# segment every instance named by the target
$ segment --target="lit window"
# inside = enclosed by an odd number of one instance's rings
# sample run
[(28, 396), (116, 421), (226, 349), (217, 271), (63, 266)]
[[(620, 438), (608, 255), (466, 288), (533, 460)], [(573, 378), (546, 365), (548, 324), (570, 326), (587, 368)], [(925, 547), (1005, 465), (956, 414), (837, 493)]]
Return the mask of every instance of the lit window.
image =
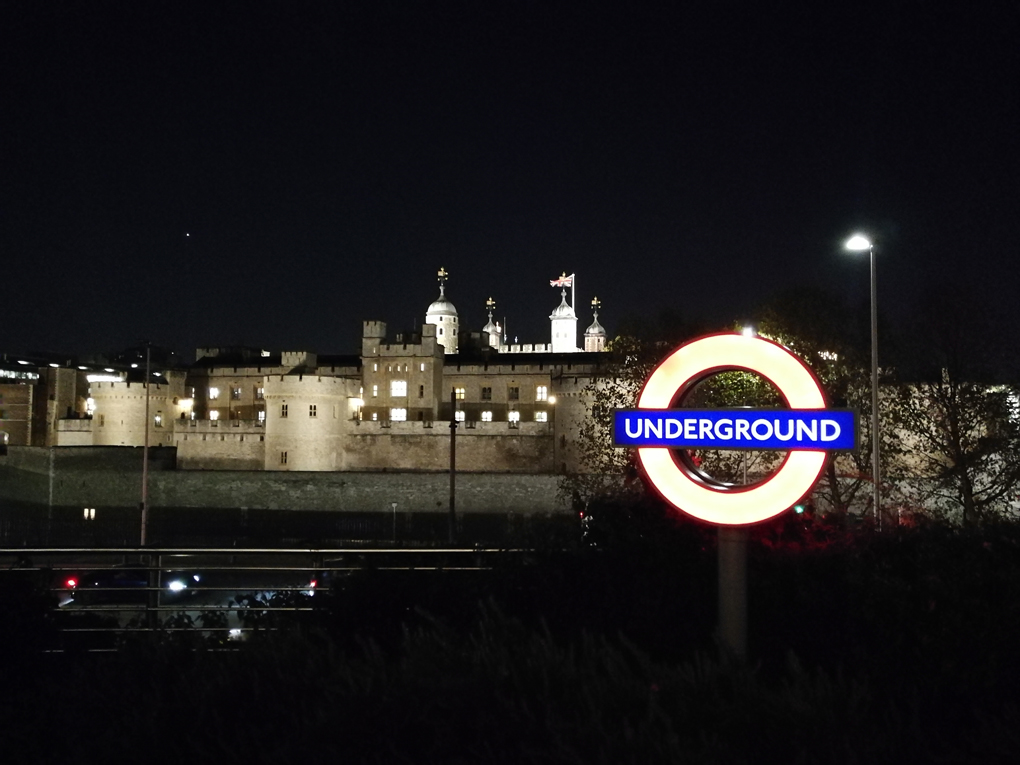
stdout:
[(234, 400), (239, 400), (241, 397), (241, 387), (232, 387), (231, 392), (231, 398)]
[(284, 465), (288, 463), (288, 455), (287, 451), (282, 451), (280, 455), (280, 464), (284, 464)]
[(373, 363), (373, 371), (376, 372), (378, 371), (378, 363)]
[(466, 389), (462, 387), (456, 387), (455, 390), (455, 398), (458, 400), (464, 400), (466, 397)]
[(464, 422), (466, 418), (465, 412), (462, 410), (458, 410), (455, 414), (455, 420), (458, 422)]
[(209, 400), (217, 400), (219, 396), (219, 389), (216, 387), (210, 387), (208, 396)]
[(281, 415), (280, 413), (281, 418), (287, 418), (288, 416), (288, 404), (282, 404), (281, 407)]
[(514, 423), (519, 422), (520, 418), (520, 411), (510, 411), (508, 414), (508, 421)]
[(548, 391), (547, 386), (537, 386), (536, 391), (536, 401), (548, 401)]
[(209, 418), (213, 421), (217, 421), (219, 418), (219, 411), (217, 410), (211, 410), (209, 413)]
[(378, 419), (378, 414), (375, 412), (373, 412), (371, 417), (372, 421), (377, 421)]
[(392, 421), (399, 422), (406, 421), (407, 417), (407, 412), (406, 408), (390, 408), (390, 420)]
[(317, 417), (317, 405), (311, 404), (309, 407), (309, 417), (313, 418)]
[(372, 397), (378, 397), (378, 385), (373, 385), (372, 388)]
[(94, 415), (96, 410), (96, 404), (94, 398), (90, 397), (86, 399), (86, 411), (87, 415)]
[(264, 399), (264, 387), (257, 387), (255, 393), (255, 397), (260, 400)]
[(514, 386), (508, 388), (508, 400), (519, 400), (519, 394), (520, 390), (519, 387)]
[(490, 411), (483, 411), (481, 414), (481, 421), (486, 422), (491, 422), (493, 419), (493, 413)]
[(492, 398), (492, 387), (481, 387), (481, 400), (486, 401), (490, 401)]
[(261, 410), (257, 412), (257, 417), (258, 421), (260, 424), (264, 423), (266, 418), (266, 414), (264, 410)]
[(539, 411), (535, 413), (535, 422), (548, 422), (548, 413), (544, 411)]
[(157, 412), (154, 418), (154, 427), (161, 428), (163, 424), (162, 412)]
[(407, 382), (402, 380), (393, 380), (390, 384), (390, 395), (394, 397), (407, 397)]
[(426, 364), (422, 363), (420, 365), (420, 371), (423, 372), (425, 371), (425, 365)]

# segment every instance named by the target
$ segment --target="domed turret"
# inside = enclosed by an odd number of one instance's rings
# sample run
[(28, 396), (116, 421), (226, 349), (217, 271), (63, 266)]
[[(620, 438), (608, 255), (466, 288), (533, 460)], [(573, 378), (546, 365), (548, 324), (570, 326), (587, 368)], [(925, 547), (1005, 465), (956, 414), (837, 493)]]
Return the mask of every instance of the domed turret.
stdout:
[(489, 347), (498, 349), (500, 345), (501, 335), (501, 330), (498, 324), (493, 322), (493, 311), (496, 305), (494, 300), (490, 297), (486, 302), (486, 306), (488, 310), (488, 321), (482, 330), (483, 336)]
[(430, 305), (426, 314), (425, 322), (436, 326), (437, 341), (444, 347), (445, 353), (454, 354), (458, 352), (459, 334), (458, 329), (459, 319), (456, 307), (445, 297), (445, 285), (448, 278), (448, 274), (443, 267), (438, 270), (438, 279), (440, 290), (440, 294), (437, 300)]
[(601, 304), (596, 296), (591, 303), (594, 315), (594, 322), (586, 329), (584, 339), (584, 350), (587, 352), (599, 352), (604, 351), (607, 337), (606, 331), (598, 321), (598, 309)]

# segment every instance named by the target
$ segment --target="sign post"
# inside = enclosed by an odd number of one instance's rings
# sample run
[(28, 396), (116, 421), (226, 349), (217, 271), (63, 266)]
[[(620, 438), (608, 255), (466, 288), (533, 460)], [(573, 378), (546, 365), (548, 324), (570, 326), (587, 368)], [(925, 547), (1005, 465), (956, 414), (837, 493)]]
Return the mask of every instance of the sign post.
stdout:
[[(746, 554), (747, 526), (773, 518), (793, 506), (813, 490), (831, 451), (855, 449), (857, 441), (857, 415), (854, 411), (826, 409), (823, 390), (811, 370), (785, 347), (764, 338), (727, 333), (702, 337), (677, 348), (651, 374), (640, 393), (636, 409), (614, 412), (614, 444), (635, 447), (645, 475), (665, 500), (680, 511), (719, 527), (719, 603), (720, 637), (733, 656), (746, 657)], [(679, 408), (699, 383), (718, 373), (736, 370), (754, 373), (768, 380), (779, 392), (789, 409), (742, 409), (697, 410)], [(767, 479), (750, 485), (724, 483), (699, 470), (689, 451), (698, 448), (749, 450), (780, 450), (788, 452), (779, 469)]]

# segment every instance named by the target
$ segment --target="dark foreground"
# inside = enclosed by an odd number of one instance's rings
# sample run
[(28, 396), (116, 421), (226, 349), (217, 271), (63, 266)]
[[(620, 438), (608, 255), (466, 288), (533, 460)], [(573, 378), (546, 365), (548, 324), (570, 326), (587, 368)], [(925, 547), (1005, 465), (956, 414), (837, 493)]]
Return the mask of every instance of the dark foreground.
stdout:
[(934, 525), (884, 533), (792, 519), (756, 529), (750, 552), (750, 662), (745, 667), (721, 658), (712, 638), (715, 609), (713, 535), (696, 526), (673, 524), (647, 510), (626, 513), (625, 533), (608, 527), (597, 548), (549, 551), (495, 570), (455, 577), (365, 570), (343, 581), (309, 613), (275, 614), (244, 645), (225, 644), (194, 634), (176, 633), (125, 642), (119, 652), (103, 654), (40, 654), (50, 624), (28, 589), (12, 586), (6, 590), (0, 661), (4, 686), (0, 706), (5, 762), (282, 762), (559, 763), (1014, 762), (1020, 760), (1020, 544), (1020, 527), (1007, 525), (966, 532)]

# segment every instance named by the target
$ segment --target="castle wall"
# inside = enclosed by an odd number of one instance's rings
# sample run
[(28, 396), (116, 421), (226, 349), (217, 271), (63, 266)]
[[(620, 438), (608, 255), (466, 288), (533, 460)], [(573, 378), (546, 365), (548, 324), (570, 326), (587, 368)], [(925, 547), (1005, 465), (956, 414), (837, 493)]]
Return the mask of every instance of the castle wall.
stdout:
[(175, 434), (178, 468), (186, 470), (262, 470), (265, 462), (265, 428), (256, 421), (231, 420), (227, 421), (190, 420), (179, 422)]
[[(417, 422), (393, 423), (388, 427), (365, 421), (344, 438), (342, 471), (374, 470), (448, 470), (450, 458), (449, 422), (435, 422), (432, 428)], [(525, 423), (519, 428), (509, 428), (506, 422), (460, 423), (457, 431), (456, 462), (458, 470), (506, 473), (553, 473), (554, 442), (552, 426), (544, 423)]]
[[(173, 471), (173, 449), (154, 449), (150, 465), (149, 497), (151, 507), (232, 508), (284, 510), (389, 511), (395, 501), (402, 512), (442, 512), (448, 507), (450, 481), (447, 472), (351, 472)], [(138, 507), (141, 487), (141, 448), (60, 448), (14, 447), (0, 457), (0, 499), (55, 506), (108, 507)], [(552, 513), (571, 512), (561, 501), (558, 476), (478, 473), (464, 471), (455, 476), (458, 513)]]

